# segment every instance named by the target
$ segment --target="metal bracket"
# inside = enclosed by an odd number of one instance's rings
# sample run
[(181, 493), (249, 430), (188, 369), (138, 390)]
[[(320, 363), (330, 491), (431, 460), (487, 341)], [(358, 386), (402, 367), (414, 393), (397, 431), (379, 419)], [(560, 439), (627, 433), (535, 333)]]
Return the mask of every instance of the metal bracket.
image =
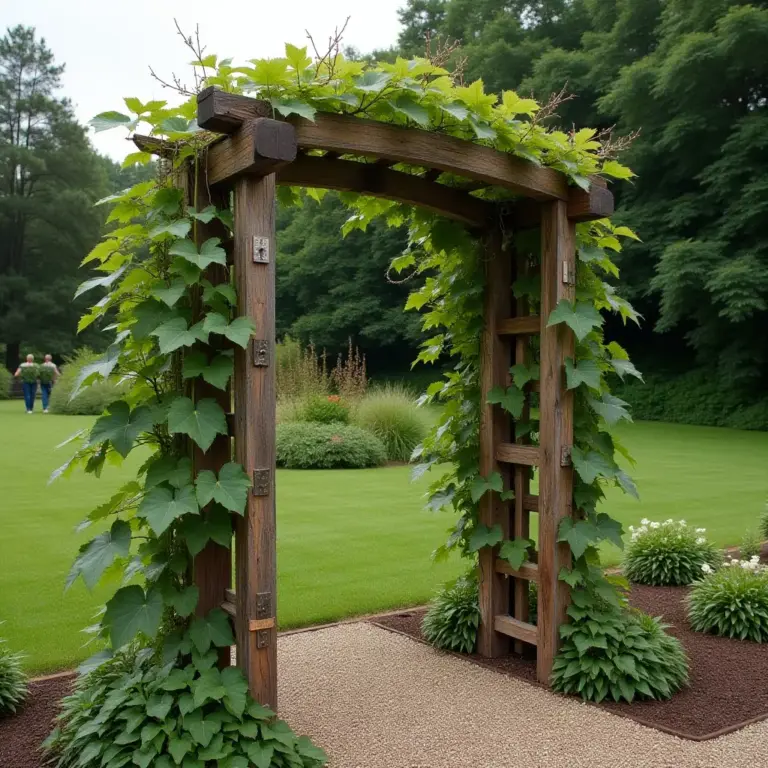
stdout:
[(253, 367), (269, 367), (269, 342), (265, 339), (252, 339), (252, 349)]
[(564, 261), (562, 265), (562, 282), (567, 285), (571, 286), (576, 284), (576, 272), (575, 265), (569, 262)]
[(271, 600), (272, 596), (270, 592), (264, 592), (256, 594), (256, 619), (262, 619), (270, 617), (272, 613), (271, 608)]
[(253, 236), (252, 245), (253, 250), (252, 255), (252, 259), (254, 263), (267, 264), (269, 263), (269, 238), (265, 237)]
[(270, 634), (270, 630), (259, 630), (256, 634), (256, 645), (257, 649), (261, 649), (265, 648), (269, 646)]
[(253, 477), (252, 494), (255, 496), (269, 496), (271, 485), (271, 474), (269, 469), (255, 469), (253, 472)]
[(570, 467), (572, 464), (571, 458), (571, 454), (572, 446), (561, 446), (560, 467)]

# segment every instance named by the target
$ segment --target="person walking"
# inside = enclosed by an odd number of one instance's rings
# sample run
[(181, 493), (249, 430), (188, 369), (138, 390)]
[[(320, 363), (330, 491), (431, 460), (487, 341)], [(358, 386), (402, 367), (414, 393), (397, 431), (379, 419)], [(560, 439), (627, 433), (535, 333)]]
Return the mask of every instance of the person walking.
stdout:
[(52, 387), (60, 375), (59, 368), (53, 363), (51, 354), (46, 354), (43, 362), (39, 369), (39, 377), (42, 401), (43, 413), (48, 413), (48, 405)]
[(38, 373), (38, 366), (35, 362), (32, 353), (26, 356), (26, 362), (20, 364), (14, 375), (16, 378), (21, 378), (26, 411), (30, 415), (33, 411), (37, 387)]

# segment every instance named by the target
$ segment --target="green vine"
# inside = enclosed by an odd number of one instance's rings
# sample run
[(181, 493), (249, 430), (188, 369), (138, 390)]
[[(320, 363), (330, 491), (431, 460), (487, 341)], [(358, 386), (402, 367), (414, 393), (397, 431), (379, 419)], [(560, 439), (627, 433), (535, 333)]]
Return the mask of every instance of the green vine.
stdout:
[[(190, 206), (177, 182), (185, 162), (194, 165), (193, 188), (199, 194), (199, 164), (215, 135), (198, 129), (194, 94), (177, 106), (125, 98), (128, 113), (106, 112), (93, 119), (97, 130), (120, 126), (160, 139), (164, 148), (157, 178), (101, 201), (113, 207), (107, 220), (115, 226), (83, 261), (99, 273), (81, 285), (77, 295), (98, 288), (107, 292), (80, 321), (79, 330), (98, 322), (115, 337), (103, 357), (83, 369), (75, 391), (110, 376), (130, 381), (130, 391), (86, 432), (74, 436), (81, 444), (73, 458), (54, 475), (69, 473), (77, 465), (98, 476), (106, 464), (118, 464), (139, 446), (152, 451), (135, 478), (89, 515), (83, 526), (96, 523), (106, 529), (81, 548), (68, 582), (81, 577), (90, 588), (106, 577), (125, 579), (109, 601), (95, 631), (117, 651), (138, 641), (158, 647), (166, 660), (179, 665), (191, 655), (200, 675), (213, 675), (205, 660), (213, 647), (231, 642), (230, 627), (219, 610), (193, 619), (199, 594), (190, 579), (190, 561), (210, 539), (228, 547), (232, 534), (231, 515), (243, 513), (250, 480), (240, 465), (230, 461), (217, 475), (205, 470), (193, 478), (190, 443), (206, 452), (217, 435), (227, 433), (225, 413), (215, 399), (194, 400), (190, 395), (200, 378), (223, 391), (233, 372), (232, 345), (244, 347), (254, 330), (250, 319), (236, 316), (236, 294), (231, 281), (213, 286), (204, 275), (210, 264), (226, 269), (226, 253), (217, 237), (196, 245), (197, 226), (217, 220), (231, 229), (232, 213), (210, 204), (198, 210)], [(593, 174), (626, 179), (632, 172), (603, 155), (593, 130), (566, 133), (546, 128), (536, 102), (513, 93), (485, 94), (482, 82), (456, 84), (448, 71), (424, 59), (369, 65), (332, 52), (313, 61), (305, 50), (287, 44), (285, 59), (253, 60), (240, 68), (211, 54), (194, 62), (201, 84), (268, 100), (277, 114), (311, 120), (319, 110), (414, 126), (482, 143), (563, 172), (575, 184), (588, 189)], [(478, 372), (484, 281), (482, 246), (461, 226), (402, 204), (345, 193), (340, 196), (353, 212), (343, 231), (366, 227), (375, 217), (410, 228), (410, 247), (393, 261), (394, 271), (410, 270), (423, 277), (423, 285), (410, 296), (406, 308), (425, 311), (423, 327), (431, 333), (417, 360), (427, 364), (449, 355), (456, 365), (424, 398), (442, 403), (440, 422), (422, 446), (416, 475), (443, 464), (451, 467), (432, 483), (429, 503), (432, 508), (452, 507), (459, 517), (439, 555), (456, 548), (469, 557), (482, 547), (502, 543), (502, 555), (519, 567), (533, 543), (527, 540), (501, 542), (500, 531), (484, 529), (477, 521), (478, 501), (488, 491), (504, 492), (500, 476), (480, 477), (478, 467), (480, 396)], [(596, 509), (605, 483), (613, 483), (634, 494), (634, 486), (614, 460), (615, 451), (625, 453), (609, 431), (618, 420), (629, 418), (624, 403), (609, 394), (610, 376), (638, 375), (620, 346), (603, 342), (601, 309), (635, 320), (633, 311), (604, 278), (618, 274), (608, 252), (620, 250), (619, 237), (634, 237), (628, 229), (603, 221), (578, 226), (579, 261), (576, 303), (560, 302), (549, 323), (568, 323), (578, 338), (576, 359), (567, 363), (567, 386), (575, 391), (575, 505), (581, 512), (578, 520), (565, 520), (559, 534), (574, 552), (574, 569), (560, 575), (574, 587), (618, 605), (619, 598), (598, 567), (596, 546), (605, 539), (620, 543), (621, 526)], [(492, 391), (490, 400), (520, 421), (523, 385), (539, 376), (536, 363), (513, 368), (514, 386)], [(514, 288), (536, 307), (539, 287), (520, 278)], [(283, 203), (301, 202), (301, 190), (280, 188)], [(478, 194), (502, 202), (511, 195), (495, 188)], [(150, 155), (141, 151), (126, 157), (126, 164), (150, 162)], [(516, 233), (509, 232), (509, 247), (524, 247)], [(418, 175), (424, 169), (396, 165), (396, 169)], [(533, 418), (525, 428), (535, 437), (538, 423)], [(442, 183), (461, 183), (444, 173)], [(191, 671), (188, 686), (200, 679)]]

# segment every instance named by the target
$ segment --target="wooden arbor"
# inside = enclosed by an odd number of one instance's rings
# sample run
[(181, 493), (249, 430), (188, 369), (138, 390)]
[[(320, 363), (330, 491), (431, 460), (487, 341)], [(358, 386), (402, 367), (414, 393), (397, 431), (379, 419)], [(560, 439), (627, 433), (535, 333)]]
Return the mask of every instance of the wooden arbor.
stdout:
[[(510, 384), (509, 365), (528, 360), (530, 336), (540, 334), (540, 439), (537, 447), (514, 435), (514, 425), (499, 405), (483, 404), (480, 439), (482, 476), (498, 470), (516, 493), (511, 503), (490, 492), (481, 499), (480, 521), (489, 526), (500, 524), (505, 536), (528, 536), (530, 511), (539, 513), (538, 561), (513, 570), (488, 547), (480, 552), (481, 567), (479, 653), (496, 657), (528, 644), (537, 648), (537, 678), (547, 683), (568, 601), (567, 587), (557, 576), (570, 557), (568, 546), (557, 541), (559, 520), (572, 514), (572, 397), (564, 387), (564, 360), (575, 353), (573, 333), (563, 324), (547, 327), (547, 317), (561, 298), (573, 299), (575, 282), (575, 223), (610, 216), (614, 198), (599, 179), (594, 179), (588, 192), (568, 186), (564, 175), (496, 150), (448, 136), (335, 114), (317, 114), (315, 121), (273, 119), (270, 104), (208, 88), (198, 96), (198, 125), (224, 135), (207, 150), (204, 184), (196, 184), (198, 211), (213, 199), (222, 205), (230, 198), (234, 206), (234, 236), (229, 248), (238, 294), (238, 312), (255, 320), (256, 333), (247, 349), (235, 351), (234, 414), (230, 421), (236, 457), (254, 479), (245, 516), (236, 520), (236, 591), (231, 591), (229, 551), (211, 542), (195, 561), (195, 579), (201, 590), (199, 613), (221, 605), (234, 617), (239, 661), (256, 699), (274, 707), (277, 703), (275, 525), (275, 374), (272, 366), (275, 336), (275, 184), (353, 191), (425, 208), (462, 223), (483, 239), (486, 249), (485, 329), (482, 337), (481, 382), (483, 403), (492, 387)], [(541, 227), (541, 296), (539, 316), (531, 315), (525, 301), (512, 299), (512, 281), (527, 266), (503, 248), (502, 230)], [(230, 458), (227, 437), (196, 459), (197, 468), (217, 469)], [(468, 194), (485, 186), (504, 188), (518, 199), (503, 208)], [(538, 583), (538, 622), (529, 623), (527, 580)], [(163, 153), (160, 143), (137, 136), (138, 146)], [(531, 468), (538, 467), (539, 496), (530, 495)], [(442, 174), (467, 180), (463, 187), (441, 183)], [(392, 168), (399, 163), (422, 169), (417, 176)], [(209, 225), (197, 233), (201, 240), (217, 234)], [(226, 278), (214, 271), (207, 276), (212, 282)]]

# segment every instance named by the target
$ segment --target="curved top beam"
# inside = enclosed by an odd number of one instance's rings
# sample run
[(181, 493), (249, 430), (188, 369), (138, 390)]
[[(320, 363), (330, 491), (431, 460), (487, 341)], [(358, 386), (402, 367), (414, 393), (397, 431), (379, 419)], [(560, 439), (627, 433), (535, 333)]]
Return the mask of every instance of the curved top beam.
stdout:
[[(494, 186), (506, 188), (516, 193), (539, 200), (568, 199), (569, 191), (566, 176), (552, 169), (538, 166), (509, 154), (465, 140), (433, 132), (331, 113), (317, 113), (314, 122), (302, 119), (289, 120), (295, 126), (297, 147), (303, 150), (319, 149), (342, 154), (352, 154), (410, 164), (453, 174)], [(265, 112), (272, 109), (262, 101), (210, 88), (198, 95), (198, 123), (203, 129), (233, 134), (243, 122), (265, 117)]]

